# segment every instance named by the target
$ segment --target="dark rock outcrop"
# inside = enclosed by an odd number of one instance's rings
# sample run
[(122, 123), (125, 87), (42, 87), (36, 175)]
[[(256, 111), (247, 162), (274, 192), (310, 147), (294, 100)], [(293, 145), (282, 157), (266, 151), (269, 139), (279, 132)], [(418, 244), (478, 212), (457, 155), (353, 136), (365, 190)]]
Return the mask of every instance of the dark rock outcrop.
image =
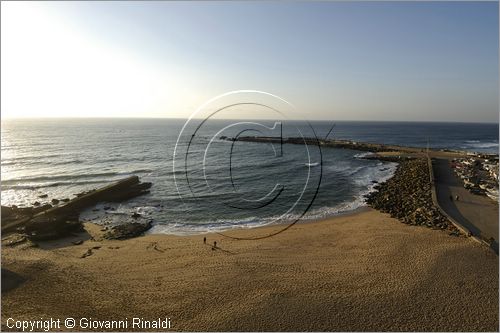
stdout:
[[(53, 207), (49, 204), (41, 205), (38, 201), (33, 205), (37, 206), (21, 209), (14, 207), (2, 207), (2, 233), (8, 232), (19, 231), (24, 232), (30, 240), (45, 240), (63, 237), (82, 230), (82, 226), (78, 219), (79, 214), (82, 210), (93, 206), (100, 202), (117, 202), (127, 200), (142, 194), (149, 193), (148, 189), (151, 187), (152, 183), (141, 183), (136, 175), (113, 183), (102, 188), (83, 192), (78, 194), (77, 197), (71, 200), (63, 200), (64, 205)], [(122, 235), (137, 233), (140, 228), (137, 226), (133, 226), (122, 230)], [(59, 204), (59, 200), (53, 199), (52, 204)], [(124, 237), (118, 233), (116, 237)]]
[(33, 208), (33, 214), (37, 214), (41, 212), (43, 212), (53, 207), (51, 204), (44, 204), (38, 207)]
[(59, 215), (46, 214), (35, 217), (26, 223), (24, 231), (28, 238), (32, 240), (50, 240), (68, 236), (74, 233), (83, 231), (83, 227), (78, 218), (78, 214), (68, 215)]
[(1, 224), (3, 233), (16, 231), (19, 228), (23, 227), (27, 221), (28, 221), (35, 215), (53, 207), (49, 204), (44, 205), (35, 207), (27, 207), (21, 208), (14, 205), (10, 207), (6, 206), (1, 206)]
[(121, 240), (136, 237), (141, 235), (152, 227), (152, 222), (143, 223), (139, 223), (133, 222), (132, 223), (128, 223), (112, 227), (111, 230), (104, 233), (103, 238), (111, 240), (115, 239), (116, 240)]

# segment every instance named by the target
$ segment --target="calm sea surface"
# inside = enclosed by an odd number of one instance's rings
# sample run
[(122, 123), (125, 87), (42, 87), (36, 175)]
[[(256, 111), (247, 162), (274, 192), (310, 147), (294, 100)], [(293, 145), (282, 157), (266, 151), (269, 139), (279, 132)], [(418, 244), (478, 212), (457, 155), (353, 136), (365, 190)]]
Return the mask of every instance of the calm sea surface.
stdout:
[[(118, 223), (135, 211), (154, 221), (153, 233), (192, 233), (291, 221), (305, 214), (305, 219), (316, 219), (352, 210), (363, 205), (363, 195), (372, 190), (375, 184), (391, 176), (396, 164), (360, 159), (362, 152), (297, 145), (277, 145), (243, 142), (233, 143), (217, 139), (222, 135), (263, 135), (288, 137), (302, 135), (324, 137), (331, 127), (332, 122), (285, 123), (279, 128), (271, 129), (275, 122), (263, 121), (257, 126), (251, 121), (230, 127), (235, 122), (215, 121), (187, 126), (179, 139), (185, 120), (151, 119), (41, 119), (35, 120), (3, 120), (1, 135), (1, 205), (27, 206), (36, 201), (43, 203), (52, 199), (72, 198), (75, 194), (135, 174), (152, 183), (151, 193), (123, 203), (110, 205), (114, 210), (86, 211), (82, 218), (106, 217), (109, 223)], [(439, 148), (498, 153), (498, 124), (363, 122), (337, 122), (330, 137), (388, 144)], [(41, 194), (49, 194), (47, 199), (39, 199)]]

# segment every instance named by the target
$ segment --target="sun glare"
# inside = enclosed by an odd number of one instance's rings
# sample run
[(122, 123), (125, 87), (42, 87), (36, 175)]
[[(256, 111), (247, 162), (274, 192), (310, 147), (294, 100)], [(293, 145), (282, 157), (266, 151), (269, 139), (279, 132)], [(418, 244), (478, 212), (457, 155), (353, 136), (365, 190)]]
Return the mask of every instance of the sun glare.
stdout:
[[(2, 117), (118, 117), (136, 116), (138, 113), (147, 116), (151, 113), (160, 116), (168, 116), (167, 110), (161, 107), (168, 96), (174, 94), (171, 82), (173, 77), (134, 59), (127, 50), (114, 48), (86, 36), (59, 17), (55, 17), (39, 5), (31, 3), (2, 3)], [(179, 91), (174, 93), (179, 98)]]

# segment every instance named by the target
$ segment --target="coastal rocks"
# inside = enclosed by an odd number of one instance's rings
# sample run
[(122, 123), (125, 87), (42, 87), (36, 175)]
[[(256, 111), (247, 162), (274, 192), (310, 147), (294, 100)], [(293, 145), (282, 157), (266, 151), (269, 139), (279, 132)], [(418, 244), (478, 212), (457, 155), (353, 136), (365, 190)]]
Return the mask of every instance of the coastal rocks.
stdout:
[(36, 244), (29, 239), (26, 235), (21, 233), (16, 232), (8, 235), (2, 238), (2, 246), (7, 247), (26, 248), (30, 248), (37, 247), (37, 244)]
[(2, 246), (7, 246), (12, 247), (23, 243), (27, 241), (27, 239), (25, 235), (17, 233), (14, 233), (2, 239)]
[(110, 240), (121, 240), (136, 237), (141, 235), (152, 227), (152, 222), (143, 223), (131, 222), (133, 223), (128, 223), (115, 226), (110, 230), (103, 234), (103, 238)]
[(54, 198), (54, 199), (51, 200), (51, 202), (53, 205), (57, 205), (60, 201), (60, 200)]
[(83, 191), (74, 195), (78, 198), (79, 198), (91, 193), (96, 190), (94, 190), (93, 188), (93, 190)]
[(110, 197), (107, 201), (112, 202), (119, 202), (131, 199), (132, 198), (149, 193), (149, 189), (152, 185), (153, 184), (149, 182), (145, 182), (143, 183), (139, 183), (132, 185), (125, 190), (122, 191)]
[(435, 229), (447, 230), (453, 233), (457, 231), (456, 227), (433, 205), (428, 165), (426, 159), (422, 158), (401, 160), (393, 177), (384, 183), (376, 185), (377, 191), (372, 193), (367, 196), (367, 203), (372, 207), (383, 212), (388, 213), (393, 217), (398, 219), (402, 222), (411, 225), (416, 225), (425, 226)]
[(44, 204), (38, 207), (33, 209), (33, 214), (37, 214), (41, 212), (45, 211), (53, 207), (52, 206), (51, 204)]
[[(413, 157), (409, 157), (402, 155), (385, 156), (376, 154), (377, 155), (362, 156), (361, 159), (382, 161), (393, 162), (399, 163), (403, 161), (414, 159)], [(383, 171), (387, 170), (387, 168), (384, 168), (380, 170)]]
[(25, 223), (31, 219), (34, 215), (46, 210), (52, 207), (51, 205), (46, 205), (35, 207), (29, 207), (21, 208), (14, 205), (10, 207), (6, 206), (1, 206), (1, 225), (3, 234), (10, 232), (14, 232), (23, 227)]
[[(139, 195), (149, 193), (149, 188), (153, 185), (150, 183), (141, 183), (138, 176), (131, 176), (101, 188), (79, 193), (73, 200), (66, 199), (62, 200), (65, 204), (54, 207), (49, 204), (42, 204), (38, 201), (34, 203), (34, 207), (30, 207), (23, 209), (19, 209), (16, 207), (2, 207), (2, 233), (17, 231), (24, 232), (30, 240), (48, 240), (68, 236), (75, 232), (82, 230), (82, 225), (79, 221), (79, 213), (83, 210), (93, 206), (101, 202), (118, 202), (130, 199)], [(139, 227), (132, 227), (129, 229), (123, 230), (122, 234), (117, 233), (118, 237), (134, 237), (129, 235), (141, 232)], [(53, 205), (61, 203), (57, 198), (52, 200)]]
[(149, 193), (149, 189), (153, 184), (149, 182), (140, 182), (138, 176), (132, 176), (102, 188), (83, 192), (76, 194), (77, 198), (71, 201), (70, 204), (73, 202), (78, 202), (78, 206), (91, 206), (96, 204), (99, 202), (121, 202), (142, 195)]
[(48, 214), (46, 215), (38, 216), (27, 222), (24, 231), (28, 238), (35, 241), (44, 240), (50, 240), (68, 236), (74, 233), (83, 231), (83, 226), (78, 220), (78, 215), (69, 216), (54, 215)]

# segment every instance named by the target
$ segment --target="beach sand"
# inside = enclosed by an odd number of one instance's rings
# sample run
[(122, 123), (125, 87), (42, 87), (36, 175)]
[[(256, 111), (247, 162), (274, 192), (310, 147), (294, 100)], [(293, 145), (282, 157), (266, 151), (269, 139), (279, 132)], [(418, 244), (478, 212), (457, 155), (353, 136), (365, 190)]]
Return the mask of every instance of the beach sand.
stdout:
[[(80, 245), (65, 243), (47, 243), (38, 248), (19, 246), (2, 248), (2, 266), (26, 279), (18, 287), (2, 294), (2, 328), (9, 317), (19, 320), (46, 318), (86, 317), (101, 320), (120, 320), (141, 317), (149, 320), (170, 317), (173, 330), (208, 331), (380, 331), (485, 331), (498, 331), (498, 257), (488, 249), (468, 238), (449, 236), (446, 232), (405, 225), (375, 210), (367, 209), (361, 212), (311, 223), (301, 223), (274, 237), (252, 241), (237, 241), (214, 234), (191, 236), (150, 235), (123, 241), (86, 241)], [(229, 232), (234, 236), (260, 235), (281, 228), (275, 226)], [(211, 245), (215, 240), (220, 248), (215, 250), (202, 242), (204, 236)], [(92, 255), (80, 258), (93, 246)], [(92, 234), (99, 228), (87, 225)]]

